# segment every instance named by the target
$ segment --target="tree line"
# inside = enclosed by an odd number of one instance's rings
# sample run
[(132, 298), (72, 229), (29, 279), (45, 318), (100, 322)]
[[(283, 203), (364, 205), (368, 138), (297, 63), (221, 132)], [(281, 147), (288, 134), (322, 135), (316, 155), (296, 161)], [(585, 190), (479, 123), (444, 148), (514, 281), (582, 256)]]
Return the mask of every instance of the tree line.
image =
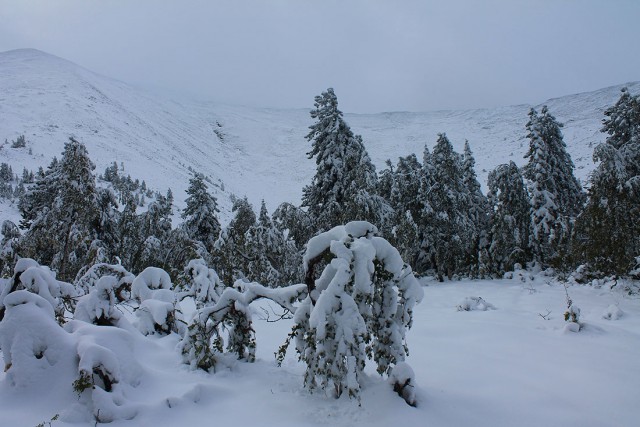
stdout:
[(302, 282), (304, 274), (301, 258), (306, 242), (314, 235), (353, 220), (364, 220), (376, 225), (380, 234), (393, 244), (416, 273), (451, 279), (458, 277), (500, 277), (506, 272), (528, 264), (567, 273), (582, 264), (591, 277), (628, 274), (640, 253), (640, 208), (638, 186), (640, 171), (640, 100), (624, 89), (617, 103), (606, 110), (602, 130), (607, 138), (594, 149), (594, 159), (598, 164), (586, 192), (574, 175), (574, 166), (563, 139), (562, 126), (546, 107), (530, 111), (526, 129), (529, 146), (526, 165), (520, 169), (513, 162), (502, 164), (489, 173), (486, 196), (482, 191), (475, 172), (475, 161), (468, 141), (462, 154), (456, 152), (446, 134), (440, 134), (432, 151), (425, 147), (421, 160), (414, 153), (398, 159), (395, 165), (389, 160), (378, 174), (367, 153), (362, 137), (354, 134), (342, 116), (334, 90), (329, 89), (317, 97), (310, 117), (315, 120), (306, 138), (312, 146), (307, 156), (317, 164), (315, 176), (304, 189), (301, 206), (284, 202), (270, 215), (263, 201), (257, 213), (246, 198), (233, 197), (233, 219), (224, 227), (220, 224), (217, 198), (210, 193), (204, 174), (192, 171), (181, 225), (172, 228), (172, 193), (157, 194), (142, 213), (137, 212), (152, 194), (145, 184), (119, 176), (117, 164), (108, 167), (100, 179), (111, 183), (111, 187), (97, 186), (93, 166), (84, 144), (72, 138), (65, 145), (61, 158), (34, 176), (25, 171), (18, 204), (22, 217), (19, 227), (9, 221), (4, 221), (1, 260), (3, 271), (8, 276), (18, 258), (32, 258), (56, 271), (60, 279), (72, 281), (98, 262), (118, 262), (130, 271), (140, 271), (149, 266), (162, 267), (177, 281), (190, 259), (201, 258), (214, 267), (225, 284), (241, 279), (277, 286)]

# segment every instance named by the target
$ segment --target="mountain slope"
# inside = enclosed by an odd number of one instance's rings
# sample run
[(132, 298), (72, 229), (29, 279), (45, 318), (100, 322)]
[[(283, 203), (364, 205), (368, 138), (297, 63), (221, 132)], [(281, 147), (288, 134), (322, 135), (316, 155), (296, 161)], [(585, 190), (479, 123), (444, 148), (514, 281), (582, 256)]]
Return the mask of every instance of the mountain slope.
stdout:
[[(65, 141), (71, 134), (86, 144), (99, 173), (113, 161), (124, 164), (124, 170), (135, 178), (145, 179), (151, 188), (163, 191), (172, 187), (178, 208), (183, 206), (190, 167), (209, 176), (223, 209), (223, 220), (229, 217), (229, 194), (246, 195), (256, 206), (263, 197), (271, 210), (283, 201), (299, 202), (303, 186), (310, 181), (315, 169), (315, 163), (305, 157), (310, 145), (305, 139), (311, 121), (307, 110), (280, 110), (230, 106), (184, 100), (177, 101), (147, 92), (94, 73), (63, 59), (33, 49), (23, 49), (0, 53), (0, 141), (25, 134), (28, 142), (26, 149), (11, 149), (7, 143), (0, 151), (0, 160), (11, 164), (17, 173), (25, 166), (31, 169), (47, 165), (53, 156), (61, 153)], [(459, 151), (467, 138), (476, 157), (479, 176), (484, 185), (489, 170), (512, 159), (521, 166), (527, 146), (525, 126), (529, 106), (521, 105), (494, 109), (419, 113), (344, 114), (355, 133), (361, 134), (372, 159), (379, 169), (384, 167), (384, 161), (415, 152), (421, 155), (424, 145), (433, 146), (438, 132), (446, 132)], [(592, 92), (553, 99), (546, 102), (550, 110), (565, 126), (565, 141), (576, 165), (578, 177), (585, 181), (593, 166), (591, 158), (592, 146), (605, 138), (599, 131), (603, 110), (617, 100), (622, 85)], [(633, 93), (640, 91), (640, 82), (629, 85)]]

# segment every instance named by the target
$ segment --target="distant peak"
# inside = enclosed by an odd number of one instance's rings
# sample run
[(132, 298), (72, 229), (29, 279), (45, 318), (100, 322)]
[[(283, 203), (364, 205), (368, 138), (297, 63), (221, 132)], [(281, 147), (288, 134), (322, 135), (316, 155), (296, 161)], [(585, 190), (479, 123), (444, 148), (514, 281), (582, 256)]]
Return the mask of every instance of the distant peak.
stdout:
[(57, 62), (72, 63), (65, 59), (43, 51), (33, 48), (22, 48), (1, 52), (0, 53), (0, 60), (9, 61), (32, 60), (59, 61)]
[(20, 48), (18, 49), (9, 50), (4, 52), (0, 52), (0, 55), (5, 56), (55, 56), (40, 50), (33, 48)]

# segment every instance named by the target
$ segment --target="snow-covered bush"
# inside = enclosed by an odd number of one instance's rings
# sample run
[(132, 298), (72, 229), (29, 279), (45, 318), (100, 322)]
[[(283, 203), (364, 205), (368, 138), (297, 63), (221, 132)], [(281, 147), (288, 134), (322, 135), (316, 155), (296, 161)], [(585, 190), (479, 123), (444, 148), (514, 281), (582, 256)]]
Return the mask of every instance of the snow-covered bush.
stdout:
[(64, 329), (57, 324), (51, 303), (41, 296), (26, 290), (18, 290), (5, 297), (6, 316), (0, 324), (0, 341), (7, 380), (13, 386), (24, 389), (50, 387), (63, 391), (73, 388), (81, 395), (81, 405), (89, 408), (92, 417), (102, 422), (134, 417), (135, 413), (127, 402), (124, 390), (137, 385), (140, 372), (140, 368), (133, 354), (133, 344), (130, 332), (114, 328), (104, 328), (73, 320), (67, 323)]
[[(405, 340), (405, 331), (412, 325), (413, 306), (423, 298), (423, 291), (408, 265), (404, 264), (397, 250), (383, 238), (376, 236), (377, 228), (368, 222), (355, 221), (320, 234), (310, 240), (304, 258), (309, 294), (295, 313), (293, 329), (287, 341), (280, 349), (278, 359), (283, 360), (290, 339), (294, 338), (300, 360), (306, 362), (305, 386), (311, 390), (318, 388), (328, 391), (337, 397), (346, 391), (350, 397), (358, 397), (366, 359), (374, 359), (379, 374), (388, 374), (393, 366), (404, 361), (408, 350)], [(322, 261), (328, 262), (319, 278), (315, 279), (314, 268)]]
[(461, 303), (456, 306), (457, 311), (482, 311), (495, 310), (495, 306), (490, 303), (486, 301), (481, 297), (466, 297)]
[(57, 374), (71, 376), (73, 372), (74, 355), (72, 338), (56, 323), (55, 313), (50, 301), (39, 295), (23, 289), (9, 293), (3, 301), (6, 312), (4, 317), (0, 323), (0, 346), (4, 361), (4, 370), (11, 385), (19, 387), (46, 387), (42, 379), (52, 380)]
[(136, 276), (127, 270), (120, 264), (99, 263), (92, 266), (80, 277), (74, 281), (74, 285), (86, 294), (94, 287), (98, 280), (104, 276), (111, 276), (117, 279), (118, 285), (114, 290), (115, 296), (120, 303), (131, 298), (131, 285)]
[(564, 314), (564, 319), (567, 323), (565, 327), (565, 331), (569, 332), (577, 332), (581, 329), (582, 325), (579, 321), (580, 314), (580, 310), (577, 306), (573, 305), (573, 302), (568, 293), (567, 287), (565, 284), (565, 292), (566, 296), (567, 310)]
[(217, 302), (225, 287), (214, 269), (209, 268), (203, 259), (196, 259), (190, 261), (185, 269), (185, 272), (188, 279), (187, 290), (179, 295), (180, 299), (190, 296), (194, 298), (196, 306), (199, 309), (205, 306), (211, 305)]
[(123, 316), (124, 312), (120, 305), (131, 298), (131, 286), (135, 276), (118, 263), (114, 265), (102, 263), (93, 266), (79, 279), (75, 282), (75, 286), (86, 293), (78, 299), (74, 314), (74, 319), (103, 326), (123, 326), (129, 324)]
[(22, 258), (16, 263), (13, 276), (5, 285), (0, 296), (0, 320), (3, 319), (6, 307), (4, 301), (9, 294), (19, 290), (25, 290), (38, 295), (46, 300), (51, 306), (59, 323), (63, 323), (66, 305), (72, 308), (74, 299), (77, 295), (76, 289), (71, 284), (56, 280), (55, 275), (50, 269), (44, 266), (40, 266), (35, 260), (27, 258)]
[(141, 303), (136, 312), (138, 319), (138, 328), (142, 333), (146, 335), (154, 333), (164, 334), (168, 334), (172, 332), (184, 332), (183, 323), (179, 317), (181, 314), (178, 305), (176, 293), (172, 289), (172, 284), (168, 273), (159, 268), (153, 267), (146, 267), (133, 281), (131, 288), (132, 297)]
[(123, 319), (123, 313), (121, 309), (117, 307), (118, 299), (117, 295), (120, 288), (120, 282), (117, 277), (108, 275), (100, 278), (90, 290), (89, 293), (83, 296), (78, 300), (74, 314), (74, 319), (102, 326), (119, 326)]
[(221, 331), (224, 327), (228, 332), (227, 350), (237, 355), (237, 357), (251, 362), (255, 360), (255, 335), (252, 325), (251, 311), (249, 305), (254, 301), (261, 298), (270, 299), (285, 309), (293, 312), (297, 309), (292, 305), (306, 294), (307, 288), (305, 284), (293, 285), (287, 287), (274, 289), (265, 287), (257, 283), (249, 283), (237, 280), (233, 287), (226, 288), (217, 301), (203, 307), (197, 310), (180, 345), (184, 362), (192, 367), (209, 371), (215, 368), (218, 354), (222, 352), (224, 347)]
[(136, 406), (130, 402), (128, 392), (139, 384), (142, 370), (133, 353), (134, 344), (131, 332), (122, 329), (97, 326), (74, 320), (68, 323), (65, 328), (70, 335), (74, 342), (77, 361), (77, 376), (72, 384), (74, 390), (79, 396), (81, 405), (85, 406), (96, 421), (101, 422), (109, 422), (119, 419), (130, 419), (136, 416), (137, 410)]

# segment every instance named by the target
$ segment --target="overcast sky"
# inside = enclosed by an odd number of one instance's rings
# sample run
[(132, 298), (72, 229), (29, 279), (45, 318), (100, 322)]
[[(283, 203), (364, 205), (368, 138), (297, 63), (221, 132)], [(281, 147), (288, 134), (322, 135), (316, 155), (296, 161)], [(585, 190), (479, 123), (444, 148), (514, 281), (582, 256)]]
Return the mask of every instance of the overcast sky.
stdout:
[(640, 79), (640, 0), (390, 0), (277, 0), (225, 1), (99, 0), (58, 1), (0, 0), (0, 51), (26, 47), (36, 48), (66, 58), (94, 71), (138, 85), (163, 88), (219, 102), (272, 107), (313, 107), (313, 97), (328, 87), (335, 87), (343, 112), (412, 111), (490, 107), (524, 103), (538, 103), (546, 99)]

